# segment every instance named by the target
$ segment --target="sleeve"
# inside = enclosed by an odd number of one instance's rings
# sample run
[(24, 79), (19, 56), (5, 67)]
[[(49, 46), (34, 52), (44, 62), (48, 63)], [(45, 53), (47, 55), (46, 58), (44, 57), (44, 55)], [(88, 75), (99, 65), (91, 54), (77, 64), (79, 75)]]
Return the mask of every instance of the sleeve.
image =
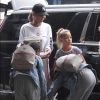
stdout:
[(21, 43), (22, 45), (24, 38), (24, 34), (23, 36), (24, 32), (24, 27), (22, 26), (20, 30), (19, 38), (18, 42), (17, 47), (20, 47)]
[(24, 27), (22, 26), (20, 30), (19, 41), (19, 43), (22, 43), (24, 39), (24, 34), (23, 36), (24, 32)]
[(81, 62), (86, 64), (87, 63), (83, 55), (83, 53), (81, 49), (77, 47), (74, 48), (74, 49), (76, 53), (77, 54), (81, 54), (82, 59), (83, 57), (83, 62)]
[(82, 54), (82, 50), (76, 46), (72, 46), (74, 47), (74, 52), (77, 54)]
[(53, 48), (53, 43), (52, 34), (52, 30), (50, 25), (48, 25), (48, 32), (47, 30), (48, 34), (48, 39), (46, 47), (46, 49), (50, 49), (52, 52)]

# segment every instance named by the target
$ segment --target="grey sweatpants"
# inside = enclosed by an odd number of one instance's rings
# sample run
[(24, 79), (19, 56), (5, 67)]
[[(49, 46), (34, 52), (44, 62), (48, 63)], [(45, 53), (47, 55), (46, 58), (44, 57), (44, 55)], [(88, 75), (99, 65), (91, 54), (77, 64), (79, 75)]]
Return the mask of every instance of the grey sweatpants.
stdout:
[[(60, 75), (52, 84), (47, 96), (47, 100), (53, 100), (53, 98), (55, 95), (57, 91), (60, 87), (64, 85), (64, 86), (69, 88), (70, 92), (68, 99), (67, 98), (67, 94), (66, 96), (66, 100), (87, 100), (91, 93), (96, 83), (96, 79), (94, 74), (91, 69), (85, 68), (81, 70), (77, 75), (77, 81), (76, 81), (72, 79), (70, 80), (66, 77), (68, 76), (64, 76)], [(66, 80), (69, 80), (69, 82), (65, 81), (65, 83), (63, 83), (63, 79), (66, 78)]]
[(90, 70), (92, 69), (85, 68), (81, 70), (78, 74), (78, 76), (77, 80), (78, 78), (77, 83), (75, 87), (74, 89), (73, 87), (73, 89), (70, 93), (68, 100), (87, 100), (91, 93), (96, 83), (96, 79), (94, 73)]
[(36, 87), (36, 85), (30, 76), (24, 75), (18, 75), (14, 78), (14, 82), (15, 96), (15, 100), (40, 100), (40, 91), (38, 87)]

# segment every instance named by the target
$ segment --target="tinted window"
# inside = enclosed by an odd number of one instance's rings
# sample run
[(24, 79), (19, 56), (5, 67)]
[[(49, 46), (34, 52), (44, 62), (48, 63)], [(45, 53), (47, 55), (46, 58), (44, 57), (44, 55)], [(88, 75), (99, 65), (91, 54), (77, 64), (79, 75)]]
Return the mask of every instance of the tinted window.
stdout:
[(19, 14), (21, 15), (16, 14), (18, 15), (13, 15), (7, 16), (3, 24), (0, 28), (0, 84), (3, 84), (3, 88), (5, 88), (5, 86), (9, 84), (9, 74), (11, 66), (10, 67), (11, 56), (16, 47), (19, 35), (19, 32), (21, 25), (27, 22), (27, 18), (28, 14), (24, 15), (25, 14)]
[(57, 13), (50, 13), (46, 20), (49, 24), (50, 22), (51, 27), (52, 25), (53, 34), (54, 42), (56, 39), (56, 33), (59, 28), (64, 27), (62, 28), (67, 28), (71, 30), (73, 38), (73, 42), (79, 42), (79, 40), (82, 30), (84, 26), (85, 21), (88, 14), (89, 13), (84, 13), (70, 12), (59, 12)]
[(91, 16), (91, 18), (88, 24), (89, 24), (87, 28), (86, 35), (86, 39), (84, 40), (89, 41), (100, 41), (100, 30), (98, 30), (98, 28), (100, 25), (100, 13), (93, 13)]
[(3, 25), (1, 30), (0, 33), (0, 40), (18, 40), (19, 35), (19, 31), (22, 24), (24, 24), (27, 20), (27, 16), (29, 15), (19, 14), (21, 15), (16, 14), (18, 15), (14, 15), (8, 16), (8, 17)]
[(80, 38), (84, 25), (85, 24), (88, 13), (75, 13), (77, 14), (73, 16), (73, 18), (70, 23), (68, 27), (71, 31), (73, 39), (73, 42), (79, 42)]
[(49, 17), (48, 15), (45, 21), (51, 25), (53, 32), (53, 38), (55, 42), (56, 38), (56, 33), (59, 28), (64, 27), (62, 28), (67, 28), (67, 26), (70, 20), (71, 20), (75, 13), (70, 13), (66, 12), (68, 13), (64, 12), (59, 12), (55, 13), (49, 13)]

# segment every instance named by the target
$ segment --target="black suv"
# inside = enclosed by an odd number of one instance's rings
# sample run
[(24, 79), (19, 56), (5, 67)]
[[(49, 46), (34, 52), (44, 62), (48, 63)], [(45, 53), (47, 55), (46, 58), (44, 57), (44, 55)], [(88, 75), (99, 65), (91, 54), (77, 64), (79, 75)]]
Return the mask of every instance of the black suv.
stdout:
[[(51, 74), (52, 76), (52, 67), (54, 59), (54, 56), (57, 49), (55, 41), (56, 39), (56, 32), (60, 27), (67, 28), (71, 31), (73, 39), (73, 45), (75, 45), (82, 49), (84, 57), (85, 57), (87, 62), (91, 64), (92, 64), (93, 68), (96, 69), (98, 78), (100, 79), (100, 30), (98, 30), (100, 25), (100, 4), (79, 4), (81, 5), (75, 4), (71, 4), (67, 5), (49, 5), (46, 7), (47, 11), (49, 14), (46, 19), (45, 22), (49, 23), (51, 25), (53, 33), (54, 47), (54, 48), (50, 57), (50, 62)], [(21, 25), (27, 22), (28, 22), (27, 17), (31, 10), (31, 7), (28, 8), (20, 8), (16, 10), (9, 14), (9, 10), (8, 12), (6, 8), (6, 10), (4, 19), (0, 26), (0, 92), (1, 94), (2, 90), (9, 90), (9, 75), (11, 70), (11, 66), (10, 63), (12, 54), (16, 47), (18, 41), (19, 33), (19, 32)], [(93, 91), (93, 95), (91, 95), (90, 100), (100, 100), (100, 84), (98, 83), (95, 87)]]

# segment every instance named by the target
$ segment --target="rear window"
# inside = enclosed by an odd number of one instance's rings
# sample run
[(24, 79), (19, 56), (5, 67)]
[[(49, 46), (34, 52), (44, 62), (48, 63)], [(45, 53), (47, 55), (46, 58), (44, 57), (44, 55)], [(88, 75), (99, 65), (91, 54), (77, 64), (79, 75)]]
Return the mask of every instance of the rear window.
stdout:
[(88, 24), (88, 25), (86, 33), (86, 37), (85, 41), (98, 41), (96, 42), (100, 41), (100, 13), (92, 13), (90, 20)]
[(62, 28), (67, 28), (71, 31), (73, 38), (73, 42), (79, 42), (80, 37), (82, 30), (84, 26), (85, 21), (88, 14), (89, 13), (84, 13), (70, 12), (59, 12), (55, 13), (50, 13), (48, 17), (47, 15), (46, 23), (47, 22), (51, 25), (53, 32), (53, 38), (55, 42), (56, 38), (56, 33), (59, 28), (64, 27)]
[(8, 16), (0, 30), (0, 40), (18, 40), (19, 34), (19, 32), (21, 25), (27, 22), (27, 17), (28, 15), (23, 14), (17, 15), (19, 14), (13, 15), (13, 14), (9, 16)]

